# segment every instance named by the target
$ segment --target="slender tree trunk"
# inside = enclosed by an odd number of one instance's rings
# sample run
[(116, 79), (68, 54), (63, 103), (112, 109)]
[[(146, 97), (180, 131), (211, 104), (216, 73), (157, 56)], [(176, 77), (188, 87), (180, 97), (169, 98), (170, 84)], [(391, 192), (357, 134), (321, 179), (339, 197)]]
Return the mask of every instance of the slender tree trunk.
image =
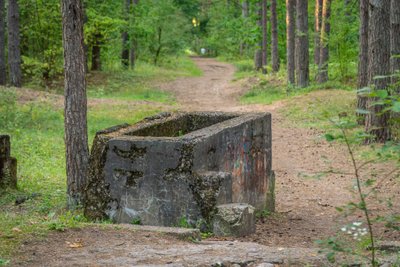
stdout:
[[(369, 46), (369, 63), (368, 74), (369, 84), (374, 87), (375, 90), (387, 90), (390, 83), (390, 78), (383, 78), (375, 79), (376, 76), (388, 76), (390, 73), (390, 0), (369, 0), (369, 30), (368, 34), (369, 40), (368, 44)], [(374, 104), (377, 99), (375, 98), (369, 98), (367, 103), (369, 112), (366, 117), (366, 132), (372, 136), (365, 141), (368, 143), (376, 141), (377, 142), (384, 142), (390, 139), (389, 118), (389, 112), (383, 112), (384, 106)]]
[(280, 67), (280, 63), (278, 45), (278, 29), (277, 8), (277, 0), (271, 0), (271, 41), (272, 47), (271, 51), (272, 67), (273, 72), (278, 72)]
[(268, 62), (267, 53), (268, 48), (267, 31), (267, 0), (261, 0), (262, 2), (261, 11), (262, 9), (262, 64), (264, 68), (265, 72), (266, 70), (266, 66)]
[[(248, 0), (244, 0), (242, 3), (242, 18), (245, 20), (249, 15), (249, 4)], [(240, 45), (240, 54), (242, 57), (245, 53), (247, 46), (247, 45), (243, 40)]]
[(162, 46), (162, 29), (160, 26), (158, 29), (158, 46), (156, 51), (155, 52), (154, 61), (153, 59), (154, 65), (157, 65), (162, 48), (163, 44)]
[(331, 3), (332, 0), (323, 0), (323, 7), (322, 24), (321, 28), (320, 51), (319, 64), (318, 71), (318, 75), (317, 79), (318, 83), (324, 83), (328, 81), (329, 53), (329, 45), (330, 25)]
[(295, 8), (296, 0), (286, 0), (286, 18), (287, 34), (286, 32), (287, 38), (287, 72), (288, 86), (296, 84), (295, 83)]
[[(360, 23), (359, 34), (360, 38), (359, 43), (359, 51), (358, 74), (358, 88), (360, 89), (364, 88), (368, 86), (368, 62), (369, 58), (368, 53), (368, 39), (369, 17), (368, 4), (369, 0), (360, 0), (359, 6), (360, 12)], [(357, 110), (367, 110), (367, 100), (368, 98), (361, 93), (357, 93)], [(362, 113), (358, 113), (358, 120), (357, 120), (360, 125), (365, 125), (365, 115)]]
[(308, 27), (308, 0), (297, 0), (296, 9), (296, 49), (295, 53), (296, 57), (296, 78), (297, 86), (301, 88), (307, 87), (309, 84), (309, 50)]
[(85, 73), (84, 62), (85, 58), (83, 40), (83, 8), (81, 0), (62, 0), (63, 39), (64, 53), (65, 83), (65, 134), (66, 156), (68, 207), (74, 208), (83, 203), (83, 195), (87, 179), (88, 159), (89, 155), (87, 129), (87, 103)]
[(92, 46), (92, 63), (91, 70), (94, 71), (100, 71), (102, 67), (101, 64), (101, 43), (102, 35), (98, 33), (94, 36), (94, 42)]
[[(130, 55), (129, 54), (130, 60), (130, 65), (133, 70), (134, 68), (136, 63), (137, 53), (136, 51), (137, 47), (137, 40), (133, 37), (132, 36), (131, 40)], [(131, 4), (134, 6), (138, 5), (139, 1), (140, 0), (133, 0)]]
[[(260, 71), (260, 69), (263, 73), (265, 72), (263, 66), (263, 50), (264, 46), (263, 41), (263, 37), (260, 38), (262, 39), (260, 40), (258, 49), (255, 51), (254, 62), (256, 71)], [(261, 31), (263, 36), (263, 19), (262, 2), (259, 2), (258, 5), (258, 24), (259, 28)], [(264, 0), (260, 0), (262, 1)]]
[[(392, 84), (396, 84), (399, 82), (400, 58), (400, 0), (391, 0), (391, 71), (393, 74), (397, 73), (397, 75), (392, 78)], [(400, 89), (397, 84), (395, 89), (396, 93), (399, 93)]]
[[(121, 62), (123, 67), (128, 68), (129, 66), (129, 54), (130, 50), (129, 49), (129, 35), (127, 31), (127, 29), (125, 29), (122, 34), (122, 45)], [(128, 24), (131, 0), (125, 0), (125, 19), (127, 22)]]
[(314, 63), (319, 66), (320, 56), (320, 46), (321, 34), (322, 18), (322, 14), (323, 0), (316, 0), (315, 3), (315, 21), (314, 50)]
[(5, 27), (5, 2), (4, 0), (0, 0), (0, 85), (6, 85), (7, 78), (6, 67), (6, 50), (5, 48), (6, 44), (6, 40), (5, 36), (6, 32)]
[(17, 87), (21, 87), (22, 83), (21, 61), (20, 44), (20, 40), (19, 17), (19, 8), (17, 0), (9, 0), (8, 11), (8, 60), (10, 68), (10, 81), (11, 85)]

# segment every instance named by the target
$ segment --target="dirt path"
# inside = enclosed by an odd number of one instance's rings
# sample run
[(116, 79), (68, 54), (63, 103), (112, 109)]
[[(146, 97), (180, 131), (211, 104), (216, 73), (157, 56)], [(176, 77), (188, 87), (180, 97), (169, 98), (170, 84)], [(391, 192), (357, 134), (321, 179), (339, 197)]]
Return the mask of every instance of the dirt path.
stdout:
[(346, 177), (340, 178), (333, 176), (317, 181), (300, 177), (300, 173), (311, 174), (330, 168), (323, 160), (329, 157), (334, 161), (335, 169), (348, 168), (348, 160), (345, 152), (328, 144), (319, 138), (321, 133), (315, 130), (302, 129), (290, 126), (286, 119), (280, 115), (279, 110), (285, 104), (280, 102), (271, 106), (259, 105), (241, 105), (238, 100), (243, 90), (243, 85), (232, 83), (234, 72), (233, 65), (218, 62), (212, 59), (194, 59), (199, 67), (204, 70), (204, 77), (181, 79), (163, 85), (162, 89), (175, 93), (182, 110), (233, 111), (249, 112), (262, 111), (273, 113), (273, 168), (276, 173), (276, 191), (277, 215), (258, 224), (258, 232), (245, 240), (258, 242), (267, 245), (291, 247), (306, 246), (312, 246), (316, 239), (333, 234), (340, 226), (336, 225), (335, 218), (337, 214), (335, 207), (346, 203), (351, 197), (346, 188), (350, 186), (347, 182)]
[[(352, 221), (359, 221), (363, 218), (359, 215), (347, 218), (340, 216), (336, 208), (345, 205), (352, 200), (356, 201), (352, 193), (353, 179), (347, 175), (335, 174), (328, 174), (320, 179), (305, 178), (327, 170), (337, 170), (343, 172), (352, 172), (352, 167), (348, 153), (344, 146), (329, 143), (324, 140), (322, 132), (315, 129), (307, 129), (294, 126), (279, 111), (289, 103), (279, 102), (272, 105), (241, 105), (238, 100), (240, 96), (249, 86), (245, 84), (233, 83), (234, 68), (229, 64), (218, 62), (212, 59), (198, 59), (194, 60), (204, 72), (203, 77), (182, 79), (163, 85), (163, 89), (174, 93), (183, 110), (234, 111), (251, 112), (258, 111), (271, 112), (273, 119), (273, 168), (276, 173), (276, 193), (277, 213), (257, 225), (257, 233), (244, 239), (271, 246), (298, 247), (308, 247), (315, 246), (315, 241), (336, 235), (340, 228)], [(380, 191), (395, 195), (400, 193), (393, 190), (391, 182), (381, 186)], [(381, 165), (368, 167), (365, 172), (383, 172), (388, 166)], [(316, 91), (315, 96), (329, 97), (329, 93)], [(400, 235), (385, 237), (391, 239), (400, 239)], [(400, 211), (400, 202), (395, 208)]]
[[(256, 105), (240, 105), (238, 101), (240, 94), (249, 86), (245, 84), (232, 83), (234, 72), (233, 66), (210, 59), (194, 59), (205, 74), (201, 77), (180, 79), (159, 86), (164, 90), (175, 94), (181, 110), (226, 111), (264, 111), (271, 112), (273, 117), (273, 168), (276, 173), (276, 193), (277, 213), (258, 222), (256, 234), (239, 240), (259, 243), (236, 243), (234, 239), (227, 239), (223, 242), (208, 241), (198, 245), (188, 244), (165, 236), (123, 232), (107, 231), (90, 228), (62, 233), (53, 233), (45, 240), (28, 242), (21, 248), (19, 260), (16, 265), (29, 266), (38, 266), (47, 262), (53, 262), (55, 266), (73, 265), (78, 266), (132, 266), (148, 264), (174, 266), (222, 266), (216, 264), (225, 260), (231, 263), (223, 266), (239, 266), (230, 264), (237, 263), (241, 266), (274, 266), (272, 265), (256, 265), (263, 261), (283, 264), (283, 259), (273, 255), (285, 255), (289, 258), (296, 254), (316, 257), (315, 253), (306, 249), (316, 246), (314, 241), (334, 235), (343, 226), (352, 221), (359, 221), (363, 218), (358, 215), (348, 218), (341, 217), (335, 208), (351, 201), (354, 197), (350, 191), (353, 185), (351, 177), (339, 174), (329, 174), (318, 180), (305, 178), (305, 176), (332, 169), (346, 172), (351, 170), (351, 165), (344, 146), (328, 143), (321, 138), (321, 132), (314, 129), (306, 129), (293, 126), (279, 111), (286, 105), (283, 101), (270, 106)], [(392, 183), (385, 183), (378, 189), (389, 194), (397, 193)], [(86, 245), (81, 249), (72, 250), (65, 245), (77, 239)], [(382, 232), (385, 239), (400, 240), (400, 236)], [(370, 167), (378, 173), (388, 167), (383, 165)], [(400, 201), (393, 201), (395, 209), (399, 210)], [(284, 249), (283, 247), (296, 249)]]

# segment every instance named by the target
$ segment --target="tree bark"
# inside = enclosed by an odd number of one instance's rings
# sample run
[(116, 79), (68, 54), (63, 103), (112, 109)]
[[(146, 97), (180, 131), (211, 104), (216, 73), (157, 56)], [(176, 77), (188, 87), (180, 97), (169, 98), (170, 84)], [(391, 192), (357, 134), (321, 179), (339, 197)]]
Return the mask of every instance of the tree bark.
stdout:
[(101, 60), (101, 42), (102, 36), (100, 33), (96, 33), (94, 37), (94, 42), (92, 46), (92, 63), (91, 70), (94, 71), (99, 71), (102, 69)]
[(74, 208), (84, 203), (83, 195), (86, 184), (87, 178), (88, 159), (89, 155), (87, 129), (87, 103), (85, 73), (85, 68), (84, 63), (85, 59), (83, 37), (83, 8), (81, 0), (62, 0), (63, 41), (64, 51), (65, 85), (65, 132), (66, 160), (68, 208)]
[(5, 36), (6, 32), (5, 25), (5, 0), (0, 0), (0, 85), (6, 85), (7, 80), (6, 65), (6, 40)]
[(317, 83), (324, 83), (328, 81), (329, 53), (329, 38), (331, 25), (330, 27), (331, 4), (332, 0), (323, 0), (323, 4), (322, 21), (321, 27), (320, 48), (320, 52), (318, 72)]
[(298, 87), (303, 88), (309, 86), (309, 50), (308, 27), (308, 0), (297, 0), (296, 9), (297, 12), (296, 17), (296, 49), (295, 53), (296, 57), (296, 82)]
[[(123, 67), (128, 68), (129, 66), (129, 51), (130, 53), (129, 46), (129, 35), (127, 31), (127, 29), (125, 29), (122, 34), (122, 45), (121, 62)], [(128, 24), (129, 19), (129, 15), (131, 0), (125, 0), (125, 19), (127, 22)]]
[(260, 0), (262, 1), (261, 3), (262, 23), (262, 64), (265, 71), (266, 71), (265, 65), (266, 66), (268, 62), (267, 53), (268, 48), (267, 31), (267, 0)]
[[(88, 60), (88, 56), (89, 48), (88, 44), (84, 42), (84, 54), (85, 58), (84, 63), (85, 70), (85, 74), (87, 74), (89, 73)], [(84, 8), (83, 21), (84, 26), (88, 21), (88, 17)]]
[(259, 46), (255, 52), (254, 59), (254, 63), (256, 71), (261, 71), (266, 74), (265, 69), (263, 66), (263, 51), (264, 47), (263, 36), (264, 36), (263, 29), (263, 5), (262, 1), (264, 1), (265, 0), (260, 0), (260, 2), (258, 2), (258, 26), (261, 31), (261, 39), (259, 43)]
[(10, 70), (9, 72), (11, 85), (17, 87), (22, 87), (21, 57), (20, 48), (20, 40), (19, 17), (19, 8), (17, 0), (9, 0), (8, 11), (8, 59)]
[(295, 83), (295, 8), (296, 0), (286, 0), (286, 18), (287, 34), (286, 32), (287, 38), (287, 79), (288, 86), (296, 84)]
[[(376, 76), (388, 76), (390, 73), (390, 0), (369, 0), (369, 21), (368, 44), (369, 47), (368, 52), (369, 56), (368, 75), (369, 84), (376, 90), (387, 90), (390, 83), (390, 77), (375, 79)], [(366, 122), (365, 126), (366, 130), (372, 137), (366, 139), (366, 143), (377, 142), (384, 142), (390, 139), (389, 118), (389, 112), (383, 112), (384, 106), (373, 104), (378, 100), (375, 98), (369, 98), (367, 104), (369, 112), (366, 117)]]
[[(369, 60), (368, 51), (368, 35), (369, 21), (368, 0), (360, 0), (359, 6), (360, 14), (360, 24), (359, 33), (360, 37), (359, 44), (359, 51), (358, 74), (358, 88), (360, 89), (364, 88), (368, 86), (368, 58)], [(367, 110), (367, 97), (361, 93), (357, 93), (357, 110)], [(358, 122), (361, 126), (365, 124), (365, 114), (358, 113)]]
[(278, 45), (278, 29), (277, 8), (277, 0), (271, 0), (271, 41), (272, 47), (271, 51), (272, 67), (272, 71), (274, 72), (278, 72), (280, 67), (280, 63)]
[[(244, 19), (248, 18), (249, 14), (249, 4), (248, 0), (244, 0), (242, 3), (242, 18)], [(245, 53), (247, 46), (247, 45), (243, 40), (240, 45), (240, 54), (242, 57)]]
[[(137, 50), (137, 41), (133, 36), (131, 41), (132, 41), (130, 49), (130, 56), (129, 54), (130, 60), (130, 65), (133, 70), (134, 68), (136, 63), (137, 55), (136, 48)], [(133, 5), (131, 6), (135, 6), (139, 4), (139, 0), (133, 0), (131, 4)]]
[(399, 82), (400, 58), (400, 0), (392, 0), (391, 3), (391, 59), (391, 74), (398, 74), (392, 77), (392, 82), (396, 87), (395, 89), (396, 93), (400, 93), (400, 89), (397, 83)]
[(323, 0), (316, 0), (315, 3), (315, 22), (314, 51), (314, 63), (319, 66), (320, 56), (320, 47), (322, 19), (322, 14)]

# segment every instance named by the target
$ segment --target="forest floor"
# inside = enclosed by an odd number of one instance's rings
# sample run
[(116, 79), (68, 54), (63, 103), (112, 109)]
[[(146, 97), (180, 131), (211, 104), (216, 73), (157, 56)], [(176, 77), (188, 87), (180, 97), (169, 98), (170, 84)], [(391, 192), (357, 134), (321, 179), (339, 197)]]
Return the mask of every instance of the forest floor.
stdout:
[[(228, 253), (216, 247), (221, 244), (226, 247), (242, 242), (252, 242), (247, 248), (257, 250), (254, 246), (259, 245), (281, 249), (282, 253), (289, 248), (295, 248), (294, 258), (314, 254), (310, 248), (317, 248), (315, 241), (338, 235), (341, 239), (351, 238), (340, 234), (342, 227), (358, 221), (366, 223), (361, 213), (355, 213), (347, 217), (335, 209), (351, 202), (359, 202), (353, 193), (354, 181), (351, 175), (353, 169), (346, 146), (338, 142), (326, 142), (323, 130), (294, 123), (285, 115), (285, 111), (289, 106), (307, 99), (315, 100), (333, 97), (338, 93), (334, 90), (318, 91), (292, 99), (276, 102), (271, 105), (244, 105), (239, 102), (242, 94), (250, 89), (252, 83), (248, 79), (232, 82), (236, 68), (229, 64), (219, 62), (213, 59), (195, 58), (195, 62), (203, 71), (205, 75), (198, 77), (180, 78), (171, 82), (160, 83), (157, 87), (175, 95), (178, 105), (172, 108), (187, 111), (215, 111), (270, 112), (273, 118), (273, 169), (276, 173), (276, 212), (259, 218), (256, 233), (244, 238), (211, 238), (204, 243), (197, 244), (184, 242), (167, 236), (145, 233), (124, 232), (124, 230), (102, 230), (95, 227), (90, 227), (62, 232), (54, 232), (40, 240), (27, 240), (19, 250), (13, 262), (19, 266), (36, 266), (44, 264), (51, 266), (73, 265), (78, 266), (122, 266), (126, 265), (165, 264), (171, 266), (191, 266), (197, 264), (204, 264), (206, 259), (214, 259), (214, 263)], [(374, 215), (385, 215), (394, 211), (400, 212), (400, 193), (395, 179), (389, 177), (378, 184), (376, 197), (369, 197), (370, 209)], [(367, 179), (371, 175), (380, 175), (391, 171), (396, 166), (391, 163), (375, 163), (364, 167), (362, 173)], [(400, 240), (399, 232), (388, 231), (382, 224), (375, 224), (376, 236), (381, 240)], [(143, 255), (136, 261), (132, 261), (132, 257), (138, 257), (133, 251), (143, 251)], [(79, 248), (71, 248), (70, 244), (79, 238)], [(388, 208), (382, 202), (390, 199), (393, 205)], [(311, 177), (324, 172), (324, 176), (317, 179)], [(255, 254), (255, 262), (261, 259)], [(245, 255), (251, 258), (251, 251)], [(237, 248), (242, 251), (246, 248)], [(198, 259), (203, 257), (203, 262)], [(206, 247), (211, 244), (215, 246)]]

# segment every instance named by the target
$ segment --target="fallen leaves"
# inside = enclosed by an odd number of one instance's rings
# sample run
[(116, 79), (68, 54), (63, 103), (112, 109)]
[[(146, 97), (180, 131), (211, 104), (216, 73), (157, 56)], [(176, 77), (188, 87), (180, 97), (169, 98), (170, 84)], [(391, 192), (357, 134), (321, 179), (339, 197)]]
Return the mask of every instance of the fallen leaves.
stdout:
[(70, 248), (74, 249), (83, 248), (84, 246), (82, 240), (75, 240), (77, 241), (73, 242), (66, 241), (67, 246)]

